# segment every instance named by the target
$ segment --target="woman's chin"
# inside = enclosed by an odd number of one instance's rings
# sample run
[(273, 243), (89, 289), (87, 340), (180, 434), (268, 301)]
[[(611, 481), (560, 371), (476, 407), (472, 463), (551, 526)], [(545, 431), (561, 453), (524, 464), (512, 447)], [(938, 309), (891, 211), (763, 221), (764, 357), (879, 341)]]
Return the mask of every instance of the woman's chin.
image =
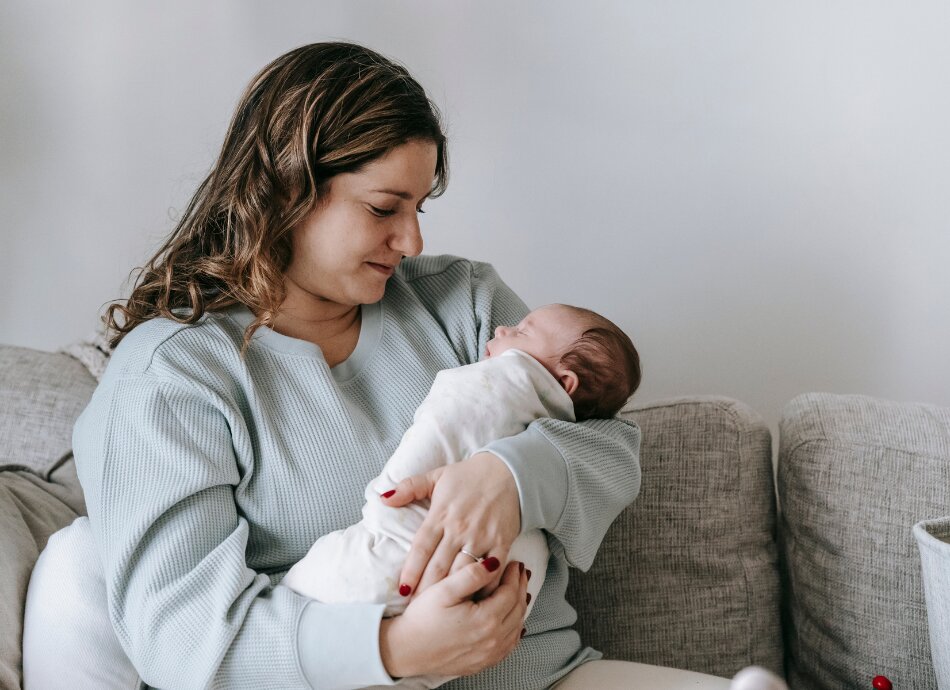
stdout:
[(373, 304), (380, 301), (383, 297), (385, 293), (385, 282), (380, 287), (368, 287), (361, 291), (359, 304)]

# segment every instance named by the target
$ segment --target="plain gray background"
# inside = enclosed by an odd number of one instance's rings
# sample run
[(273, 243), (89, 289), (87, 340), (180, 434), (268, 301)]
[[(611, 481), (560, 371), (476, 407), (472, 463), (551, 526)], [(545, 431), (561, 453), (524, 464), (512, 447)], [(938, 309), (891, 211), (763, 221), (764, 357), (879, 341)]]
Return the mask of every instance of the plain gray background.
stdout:
[(950, 4), (943, 0), (900, 2), (865, 1), (463, 2), (167, 1), (163, 2), (6, 0), (0, 8), (0, 342), (53, 350), (91, 333), (103, 303), (127, 294), (126, 275), (156, 249), (216, 155), (234, 105), (248, 80), (271, 59), (300, 44), (333, 38), (359, 41), (406, 64), (444, 112), (451, 143), (452, 180), (446, 196), (428, 203), (423, 225), (427, 250), (490, 261), (531, 307), (560, 300), (603, 312), (630, 333), (642, 354), (645, 377), (639, 400), (695, 393), (720, 393), (747, 401), (775, 427), (785, 401), (804, 391), (848, 392), (950, 405)]

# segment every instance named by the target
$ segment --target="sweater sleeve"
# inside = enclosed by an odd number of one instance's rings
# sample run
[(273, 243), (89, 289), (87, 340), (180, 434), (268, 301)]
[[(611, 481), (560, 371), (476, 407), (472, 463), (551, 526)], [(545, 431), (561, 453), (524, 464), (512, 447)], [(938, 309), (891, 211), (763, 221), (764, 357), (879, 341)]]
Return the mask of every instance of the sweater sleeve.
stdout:
[(226, 413), (227, 406), (199, 387), (145, 376), (113, 380), (100, 386), (75, 428), (74, 449), (104, 572), (110, 620), (125, 651), (144, 681), (155, 687), (300, 688), (349, 688), (392, 683), (379, 657), (378, 632), (382, 605), (325, 606), (311, 601), (284, 587), (271, 585), (268, 575), (256, 572), (245, 563), (249, 526), (235, 503), (234, 490), (244, 479), (235, 457), (229, 425), (241, 422)]
[[(568, 563), (585, 571), (589, 569), (608, 528), (621, 511), (636, 498), (640, 485), (639, 463), (640, 431), (636, 425), (617, 418), (588, 420), (576, 423), (544, 418), (533, 422), (523, 433), (491, 442), (484, 448), (504, 461), (514, 476), (521, 500), (522, 532), (538, 528), (546, 530), (562, 544)], [(500, 278), (489, 264), (472, 263), (472, 291), (477, 330), (478, 352), (482, 353), (496, 326), (516, 324), (528, 311), (524, 304)]]

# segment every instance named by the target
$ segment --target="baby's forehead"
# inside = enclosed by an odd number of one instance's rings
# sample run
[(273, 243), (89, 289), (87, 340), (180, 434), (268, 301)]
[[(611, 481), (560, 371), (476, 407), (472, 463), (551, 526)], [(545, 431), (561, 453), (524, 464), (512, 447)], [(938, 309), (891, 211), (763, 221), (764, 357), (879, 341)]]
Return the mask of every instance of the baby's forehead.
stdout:
[(554, 322), (565, 323), (571, 321), (581, 322), (579, 318), (570, 308), (563, 305), (555, 304), (550, 304), (538, 308), (532, 311), (525, 317), (525, 321), (532, 322)]

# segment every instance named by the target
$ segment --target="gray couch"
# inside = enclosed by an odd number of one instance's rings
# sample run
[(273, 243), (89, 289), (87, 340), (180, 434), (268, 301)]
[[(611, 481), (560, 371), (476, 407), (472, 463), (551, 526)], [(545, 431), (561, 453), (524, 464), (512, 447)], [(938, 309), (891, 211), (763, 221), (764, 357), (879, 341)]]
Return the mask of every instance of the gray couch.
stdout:
[[(591, 572), (573, 574), (568, 595), (579, 611), (577, 627), (587, 642), (613, 657), (729, 677), (746, 665), (759, 664), (785, 675), (792, 688), (870, 688), (874, 675), (887, 675), (898, 690), (936, 688), (919, 554), (911, 530), (918, 521), (950, 514), (950, 409), (882, 401), (860, 396), (810, 394), (797, 397), (786, 406), (780, 429), (777, 481), (773, 481), (772, 438), (761, 418), (743, 403), (720, 397), (690, 397), (630, 406), (621, 413), (639, 422), (643, 432), (641, 495), (611, 527)], [(86, 511), (70, 454), (71, 426), (96, 385), (86, 366), (71, 356), (0, 346), (0, 630), (0, 688), (20, 688), (23, 604), (31, 568), (50, 535)], [(939, 600), (941, 593), (930, 587), (926, 598)]]

